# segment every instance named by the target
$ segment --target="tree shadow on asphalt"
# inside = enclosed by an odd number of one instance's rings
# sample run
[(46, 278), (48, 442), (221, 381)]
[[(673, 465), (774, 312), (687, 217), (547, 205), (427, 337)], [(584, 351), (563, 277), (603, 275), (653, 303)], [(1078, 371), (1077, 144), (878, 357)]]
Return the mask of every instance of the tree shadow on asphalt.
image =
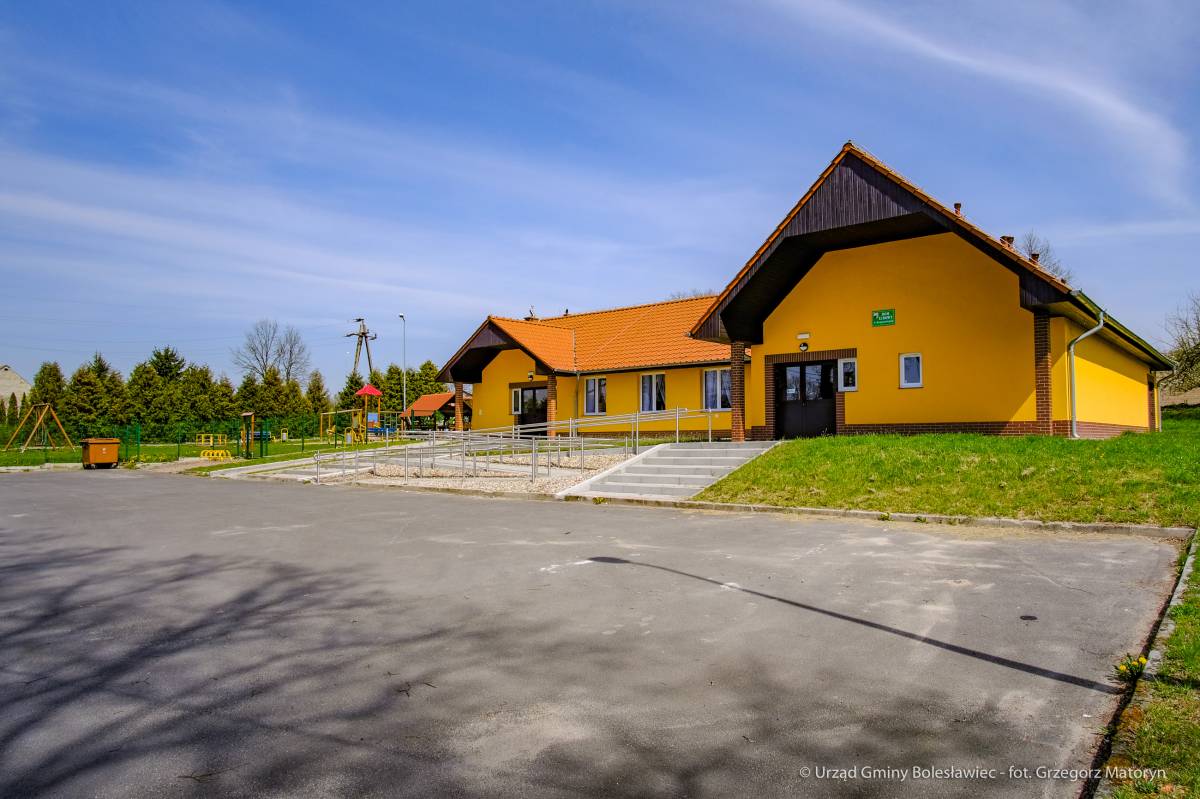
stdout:
[[(263, 559), (201, 555), (147, 561), (146, 550), (74, 546), (48, 535), (22, 537), (6, 532), (0, 545), (0, 796), (81, 795), (353, 795), (428, 796), (523, 795), (683, 796), (769, 794), (812, 795), (799, 769), (808, 765), (969, 763), (1002, 735), (1023, 735), (996, 707), (984, 707), (971, 719), (942, 719), (928, 710), (945, 702), (937, 691), (919, 690), (902, 696), (877, 686), (859, 686), (853, 703), (773, 676), (770, 660), (747, 653), (734, 670), (681, 661), (671, 682), (648, 684), (638, 651), (561, 622), (537, 622), (515, 609), (500, 613), (457, 594), (406, 598), (349, 570), (299, 568)], [(847, 784), (844, 795), (894, 794), (894, 784)], [(701, 702), (680, 700), (683, 685), (707, 680), (712, 687)], [(827, 782), (816, 793), (842, 792)]]
[(591, 562), (614, 565), (625, 565), (658, 570), (724, 588), (731, 588), (743, 593), (883, 632), (961, 655), (977, 659), (1026, 673), (1107, 694), (1116, 695), (1122, 693), (1122, 688), (1113, 685), (989, 653), (932, 637), (918, 634), (885, 624), (751, 589), (727, 584), (710, 578), (665, 566), (644, 562), (637, 562), (618, 557), (599, 556), (590, 558)]

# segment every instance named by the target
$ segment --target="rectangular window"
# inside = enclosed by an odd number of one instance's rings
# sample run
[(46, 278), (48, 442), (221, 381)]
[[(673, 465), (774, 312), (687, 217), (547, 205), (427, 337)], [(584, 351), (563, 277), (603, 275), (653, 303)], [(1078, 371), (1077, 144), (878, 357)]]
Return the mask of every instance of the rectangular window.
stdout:
[(899, 355), (900, 369), (900, 388), (906, 388), (923, 387), (923, 361), (921, 353), (907, 353)]
[(857, 358), (838, 359), (838, 391), (842, 392), (857, 391)]
[(602, 415), (606, 413), (606, 378), (600, 377), (598, 378), (587, 378), (585, 382), (585, 415)]
[(641, 376), (641, 396), (640, 411), (645, 412), (666, 410), (666, 399), (665, 374), (645, 374)]
[(521, 415), (522, 411), (522, 404), (521, 389), (512, 389), (511, 398), (511, 404), (510, 411), (512, 415)]
[(706, 410), (727, 410), (731, 408), (731, 371), (727, 369), (710, 369), (704, 371), (704, 401)]

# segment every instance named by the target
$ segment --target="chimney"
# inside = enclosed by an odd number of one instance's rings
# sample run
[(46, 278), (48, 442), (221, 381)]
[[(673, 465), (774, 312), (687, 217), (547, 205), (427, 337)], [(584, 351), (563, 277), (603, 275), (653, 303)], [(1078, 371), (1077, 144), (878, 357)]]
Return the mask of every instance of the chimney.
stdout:
[(953, 205), (955, 215), (961, 217), (962, 215), (962, 202), (955, 202)]
[(1001, 243), (1006, 247), (1012, 250), (1014, 241), (1014, 237), (1010, 235), (1000, 236)]
[(1034, 252), (1030, 254), (1031, 259), (1035, 264), (1039, 262), (1040, 253)]
[(533, 307), (531, 305), (528, 315), (523, 319), (526, 321), (537, 321), (538, 317), (535, 312)]

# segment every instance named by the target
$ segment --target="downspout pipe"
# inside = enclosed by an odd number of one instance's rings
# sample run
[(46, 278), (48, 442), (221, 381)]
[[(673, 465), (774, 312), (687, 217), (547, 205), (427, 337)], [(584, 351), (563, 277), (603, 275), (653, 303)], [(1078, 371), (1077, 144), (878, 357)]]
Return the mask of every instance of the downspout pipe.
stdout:
[(1078, 343), (1100, 331), (1104, 328), (1106, 315), (1103, 309), (1098, 310), (1098, 321), (1095, 327), (1085, 331), (1071, 341), (1068, 346), (1068, 358), (1070, 377), (1070, 388), (1071, 438), (1078, 439), (1077, 396), (1076, 370), (1075, 363), (1075, 348)]

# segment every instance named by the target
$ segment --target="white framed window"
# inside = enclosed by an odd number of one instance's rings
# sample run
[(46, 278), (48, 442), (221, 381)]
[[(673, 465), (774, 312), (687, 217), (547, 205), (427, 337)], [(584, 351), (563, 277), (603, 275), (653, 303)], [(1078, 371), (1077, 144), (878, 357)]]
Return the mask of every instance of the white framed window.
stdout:
[(665, 373), (641, 374), (641, 392), (640, 411), (645, 412), (666, 410), (666, 396)]
[(606, 377), (595, 377), (585, 379), (585, 386), (584, 411), (585, 415), (606, 415)]
[(722, 368), (718, 369), (706, 369), (703, 373), (703, 390), (704, 406), (706, 410), (729, 410), (731, 406), (731, 373), (729, 368)]
[(923, 359), (921, 353), (906, 353), (899, 356), (900, 381), (900, 388), (917, 388), (923, 386)]
[(837, 390), (840, 392), (848, 392), (857, 391), (858, 386), (857, 377), (857, 358), (844, 358), (837, 361)]
[(512, 415), (517, 416), (521, 415), (523, 411), (522, 400), (522, 392), (518, 387), (511, 390), (511, 404), (510, 411)]

